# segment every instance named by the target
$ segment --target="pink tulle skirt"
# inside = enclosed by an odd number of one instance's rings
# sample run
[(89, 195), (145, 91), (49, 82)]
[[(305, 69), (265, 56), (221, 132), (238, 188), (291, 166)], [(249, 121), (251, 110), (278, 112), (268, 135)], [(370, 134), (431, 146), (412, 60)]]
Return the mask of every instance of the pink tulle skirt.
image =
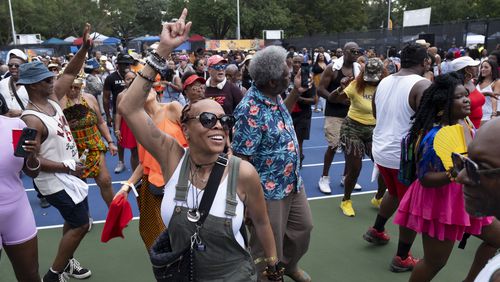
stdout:
[(468, 233), (474, 235), (479, 235), (483, 226), (491, 224), (494, 217), (475, 217), (471, 216), (466, 212), (461, 184), (453, 183), (437, 188), (431, 188), (423, 187), (417, 178), (409, 188), (400, 203), (394, 222), (399, 225), (404, 226), (419, 233), (424, 233), (439, 240), (461, 241), (464, 233)]

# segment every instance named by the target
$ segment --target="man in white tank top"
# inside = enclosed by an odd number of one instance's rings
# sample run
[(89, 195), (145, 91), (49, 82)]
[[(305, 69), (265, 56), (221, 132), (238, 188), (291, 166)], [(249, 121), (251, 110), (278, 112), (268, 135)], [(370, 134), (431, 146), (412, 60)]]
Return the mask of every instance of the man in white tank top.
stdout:
[[(41, 144), (39, 157), (41, 165), (40, 174), (35, 180), (38, 187), (49, 203), (57, 208), (64, 220), (63, 235), (53, 264), (43, 278), (43, 282), (56, 281), (66, 281), (67, 275), (80, 279), (91, 277), (91, 271), (80, 266), (79, 262), (73, 257), (74, 253), (87, 232), (89, 225), (88, 205), (86, 196), (88, 187), (77, 178), (83, 173), (84, 166), (78, 164), (78, 152), (68, 124), (60, 107), (59, 102), (65, 95), (82, 66), (85, 60), (85, 55), (91, 45), (88, 36), (89, 26), (86, 26), (84, 34), (84, 43), (82, 47), (68, 65), (58, 80), (54, 83), (54, 74), (47, 69), (41, 62), (36, 62), (24, 64), (20, 67), (18, 84), (25, 86), (30, 100), (22, 117), (27, 126), (37, 130), (36, 140)], [(80, 188), (73, 189), (78, 184)]]
[[(401, 140), (408, 132), (411, 126), (411, 118), (417, 109), (423, 93), (431, 83), (422, 77), (425, 69), (424, 65), (427, 57), (426, 49), (419, 44), (411, 44), (402, 49), (401, 60), (401, 70), (394, 74), (383, 79), (378, 86), (372, 102), (374, 115), (377, 120), (373, 135), (372, 152), (374, 160), (383, 178), (388, 190), (384, 197), (374, 225), (362, 237), (369, 242), (377, 244), (386, 244), (389, 240), (389, 236), (385, 231), (385, 224), (397, 209), (400, 200), (408, 188), (398, 181), (401, 149)], [(395, 272), (411, 271), (418, 260), (413, 258), (409, 253), (411, 246), (416, 235), (414, 231), (401, 227), (397, 255), (392, 259), (391, 270)]]

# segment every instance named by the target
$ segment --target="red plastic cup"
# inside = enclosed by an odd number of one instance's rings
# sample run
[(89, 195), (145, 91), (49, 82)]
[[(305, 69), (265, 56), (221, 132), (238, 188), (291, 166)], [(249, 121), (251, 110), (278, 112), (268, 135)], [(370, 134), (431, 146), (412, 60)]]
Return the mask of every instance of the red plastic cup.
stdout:
[(12, 129), (12, 139), (13, 147), (14, 151), (15, 151), (19, 141), (22, 134), (22, 129)]

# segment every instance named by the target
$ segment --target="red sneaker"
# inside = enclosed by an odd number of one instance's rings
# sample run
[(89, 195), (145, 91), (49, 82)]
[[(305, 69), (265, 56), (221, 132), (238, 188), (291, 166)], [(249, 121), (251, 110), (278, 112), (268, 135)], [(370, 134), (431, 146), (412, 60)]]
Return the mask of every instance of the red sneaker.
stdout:
[(384, 245), (388, 243), (390, 239), (390, 236), (384, 231), (380, 232), (375, 229), (372, 227), (370, 227), (363, 236), (364, 239), (368, 242), (378, 245)]
[(390, 266), (390, 270), (393, 272), (404, 272), (413, 270), (414, 266), (419, 262), (419, 259), (415, 258), (410, 254), (409, 254), (407, 258), (403, 260), (400, 256), (395, 256), (392, 261)]

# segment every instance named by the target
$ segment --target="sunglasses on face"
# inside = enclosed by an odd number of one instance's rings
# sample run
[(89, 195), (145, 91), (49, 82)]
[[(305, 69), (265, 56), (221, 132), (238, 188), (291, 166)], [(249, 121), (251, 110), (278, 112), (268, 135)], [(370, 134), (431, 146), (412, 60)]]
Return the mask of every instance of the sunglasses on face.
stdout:
[(9, 63), (8, 66), (10, 68), (19, 68), (20, 65), (18, 64)]
[(480, 175), (487, 175), (500, 174), (500, 168), (490, 169), (485, 169), (481, 170), (477, 164), (469, 158), (460, 154), (452, 152), (453, 171), (456, 176), (461, 170), (465, 169), (468, 177), (470, 179), (474, 186), (480, 185)]
[(352, 55), (361, 55), (361, 51), (356, 49), (351, 49), (350, 52)]
[(223, 115), (219, 117), (212, 113), (206, 112), (204, 112), (199, 115), (194, 117), (189, 117), (188, 120), (194, 119), (198, 119), (203, 127), (210, 129), (214, 127), (216, 124), (219, 120), (224, 130), (228, 130), (232, 128), (235, 122), (235, 120), (234, 116), (230, 115)]
[(210, 66), (210, 68), (218, 71), (225, 70), (227, 66), (228, 65), (212, 65), (214, 66)]

